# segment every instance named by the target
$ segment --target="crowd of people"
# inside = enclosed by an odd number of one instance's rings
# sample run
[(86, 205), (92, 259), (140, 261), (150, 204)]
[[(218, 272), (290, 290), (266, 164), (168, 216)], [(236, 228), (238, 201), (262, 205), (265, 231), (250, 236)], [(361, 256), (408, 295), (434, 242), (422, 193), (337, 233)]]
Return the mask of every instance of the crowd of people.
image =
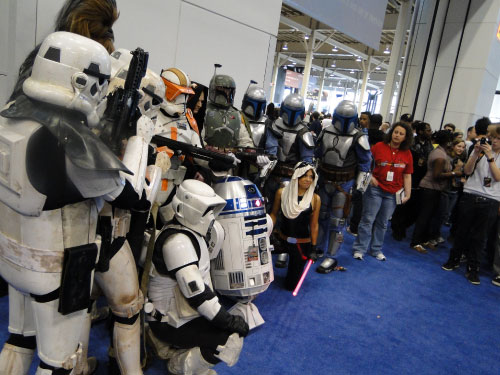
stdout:
[[(500, 127), (481, 117), (468, 131), (466, 141), (452, 123), (433, 133), (431, 125), (404, 115), (391, 126), (379, 114), (359, 113), (353, 101), (342, 100), (331, 115), (311, 114), (307, 123), (304, 98), (295, 93), (287, 95), (279, 106), (266, 105), (266, 90), (253, 82), (246, 89), (240, 108), (234, 102), (236, 86), (233, 77), (215, 72), (208, 87), (192, 82), (188, 74), (175, 66), (157, 73), (147, 68), (148, 57), (143, 50), (115, 49), (111, 26), (119, 15), (114, 0), (67, 1), (58, 18), (56, 30), (32, 51), (20, 69), (19, 79), (10, 99), (0, 113), (0, 130), (9, 142), (5, 170), (20, 171), (11, 180), (0, 179), (0, 274), (9, 285), (9, 337), (0, 354), (0, 373), (27, 374), (37, 349), (40, 360), (36, 375), (92, 374), (96, 359), (87, 358), (94, 300), (104, 295), (113, 325), (109, 357), (109, 373), (141, 375), (146, 361), (141, 350), (141, 336), (155, 357), (166, 360), (170, 374), (215, 374), (213, 367), (221, 361), (232, 367), (238, 360), (248, 331), (264, 322), (251, 301), (274, 280), (272, 250), (276, 252), (274, 267), (288, 267), (284, 289), (299, 289), (305, 265), (321, 260), (315, 271), (324, 274), (343, 269), (336, 260), (347, 232), (356, 236), (351, 252), (361, 262), (367, 254), (382, 262), (387, 260), (382, 248), (390, 220), (394, 237), (401, 241), (414, 223), (410, 246), (421, 254), (442, 244), (441, 225), (449, 225), (453, 244), (443, 270), (452, 271), (467, 261), (466, 278), (473, 284), (480, 284), (478, 273), (486, 248), (495, 273), (492, 283), (500, 287), (500, 246), (498, 239), (500, 188)], [(218, 297), (224, 294), (243, 304), (242, 310), (227, 311)]]
[[(494, 271), (493, 284), (500, 287), (499, 251), (497, 210), (498, 194), (497, 165), (496, 160), (499, 150), (497, 143), (500, 126), (492, 123), (487, 117), (479, 118), (473, 126), (468, 127), (466, 139), (453, 123), (445, 124), (442, 129), (433, 132), (430, 124), (413, 119), (409, 114), (402, 115), (399, 124), (406, 143), (397, 148), (397, 153), (406, 150), (405, 162), (407, 166), (406, 173), (412, 188), (407, 188), (403, 197), (398, 204), (391, 198), (384, 202), (384, 195), (394, 194), (405, 185), (398, 173), (391, 175), (390, 188), (387, 184), (387, 170), (380, 172), (385, 162), (378, 157), (388, 143), (390, 151), (395, 151), (399, 141), (394, 136), (394, 127), (383, 127), (381, 115), (362, 112), (359, 119), (359, 126), (367, 131), (375, 164), (370, 188), (362, 195), (354, 191), (352, 197), (352, 208), (347, 231), (356, 237), (352, 250), (354, 259), (362, 260), (367, 251), (380, 260), (386, 259), (381, 250), (387, 222), (391, 221), (392, 235), (397, 242), (404, 240), (410, 227), (414, 225), (413, 232), (409, 238), (411, 248), (424, 255), (430, 249), (435, 250), (446, 241), (441, 232), (443, 226), (450, 227), (448, 240), (452, 245), (449, 260), (442, 267), (446, 272), (458, 268), (461, 262), (467, 263), (466, 277), (474, 285), (480, 284), (478, 273), (481, 264)], [(328, 120), (326, 115), (315, 112), (310, 115), (309, 129), (314, 133)], [(387, 135), (385, 129), (391, 129)]]

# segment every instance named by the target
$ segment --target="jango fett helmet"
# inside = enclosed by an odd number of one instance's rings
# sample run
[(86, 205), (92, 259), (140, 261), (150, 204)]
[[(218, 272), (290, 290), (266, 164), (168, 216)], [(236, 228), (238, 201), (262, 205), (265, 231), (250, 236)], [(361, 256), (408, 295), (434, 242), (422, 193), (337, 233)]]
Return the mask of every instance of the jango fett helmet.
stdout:
[(192, 179), (188, 179), (183, 181), (179, 186), (172, 200), (172, 206), (175, 217), (179, 223), (196, 232), (203, 236), (207, 234), (215, 219), (225, 206), (227, 202), (215, 193), (212, 187), (200, 181)]
[(227, 75), (214, 75), (211, 80), (209, 86), (209, 91), (208, 98), (210, 102), (218, 106), (227, 108), (233, 105), (236, 87), (235, 82), (233, 78)]
[(241, 110), (249, 117), (254, 120), (258, 120), (261, 116), (265, 109), (266, 105), (266, 94), (264, 89), (255, 84), (250, 84), (244, 95), (242, 102)]
[(290, 127), (294, 127), (300, 123), (304, 119), (305, 115), (305, 107), (304, 100), (302, 96), (298, 94), (289, 94), (284, 100), (280, 108), (280, 116), (285, 124)]
[(349, 134), (358, 124), (358, 120), (357, 109), (355, 105), (352, 101), (344, 100), (339, 103), (334, 112), (332, 116), (332, 123), (337, 130), (343, 134)]
[(94, 126), (98, 124), (100, 116), (97, 112), (97, 107), (106, 95), (111, 71), (110, 57), (107, 51), (101, 44), (83, 36), (67, 32), (56, 32), (47, 36), (41, 45), (35, 58), (31, 76), (23, 83), (23, 91), (29, 98), (75, 110), (86, 115), (89, 126)]

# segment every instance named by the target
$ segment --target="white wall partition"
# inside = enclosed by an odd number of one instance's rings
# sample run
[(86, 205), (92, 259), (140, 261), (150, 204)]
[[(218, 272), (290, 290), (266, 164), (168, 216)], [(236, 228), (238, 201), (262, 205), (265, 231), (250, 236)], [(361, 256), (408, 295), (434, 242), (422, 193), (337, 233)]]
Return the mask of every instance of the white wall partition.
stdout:
[[(258, 81), (269, 93), (273, 65), (273, 61), (280, 16), (281, 0), (213, 0), (209, 1), (197, 0), (117, 0), (120, 16), (114, 27), (116, 47), (134, 49), (139, 46), (150, 53), (149, 67), (158, 72), (162, 69), (174, 66), (185, 70), (194, 80), (207, 85), (213, 73), (213, 63), (219, 63), (224, 66), (218, 72), (230, 75), (235, 79), (237, 86), (235, 104), (238, 108), (250, 79)], [(2, 104), (6, 101), (16, 80), (19, 66), (29, 51), (53, 29), (55, 17), (65, 0), (1, 0), (0, 5), (0, 76), (0, 100)]]

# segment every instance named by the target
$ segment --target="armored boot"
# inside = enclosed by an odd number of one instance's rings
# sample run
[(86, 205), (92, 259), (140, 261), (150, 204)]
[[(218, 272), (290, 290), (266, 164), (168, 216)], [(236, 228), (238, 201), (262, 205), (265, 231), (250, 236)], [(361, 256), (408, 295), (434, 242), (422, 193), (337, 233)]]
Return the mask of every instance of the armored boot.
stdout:
[(181, 350), (174, 354), (168, 363), (167, 369), (168, 367), (169, 374), (176, 375), (217, 375), (216, 371), (211, 369), (214, 365), (208, 362), (203, 358), (199, 347), (195, 347), (187, 350)]
[(27, 375), (34, 355), (35, 349), (29, 349), (12, 345), (6, 342), (0, 354), (0, 375), (10, 375), (14, 374), (19, 375)]
[(142, 375), (143, 373), (141, 368), (140, 349), (140, 319), (136, 319), (133, 324), (127, 324), (116, 322), (115, 321), (113, 335), (113, 344), (115, 351), (116, 361), (117, 361), (122, 375)]

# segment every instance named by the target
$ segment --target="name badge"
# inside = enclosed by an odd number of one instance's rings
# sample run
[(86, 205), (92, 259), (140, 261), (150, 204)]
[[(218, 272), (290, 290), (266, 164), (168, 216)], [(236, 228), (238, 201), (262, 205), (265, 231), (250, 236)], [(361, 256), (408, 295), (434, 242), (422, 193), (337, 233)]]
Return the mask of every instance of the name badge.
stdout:
[(484, 187), (491, 187), (492, 178), (488, 177), (484, 177), (483, 183)]
[(393, 171), (389, 171), (387, 172), (386, 181), (391, 182), (392, 182), (394, 177), (394, 173)]

